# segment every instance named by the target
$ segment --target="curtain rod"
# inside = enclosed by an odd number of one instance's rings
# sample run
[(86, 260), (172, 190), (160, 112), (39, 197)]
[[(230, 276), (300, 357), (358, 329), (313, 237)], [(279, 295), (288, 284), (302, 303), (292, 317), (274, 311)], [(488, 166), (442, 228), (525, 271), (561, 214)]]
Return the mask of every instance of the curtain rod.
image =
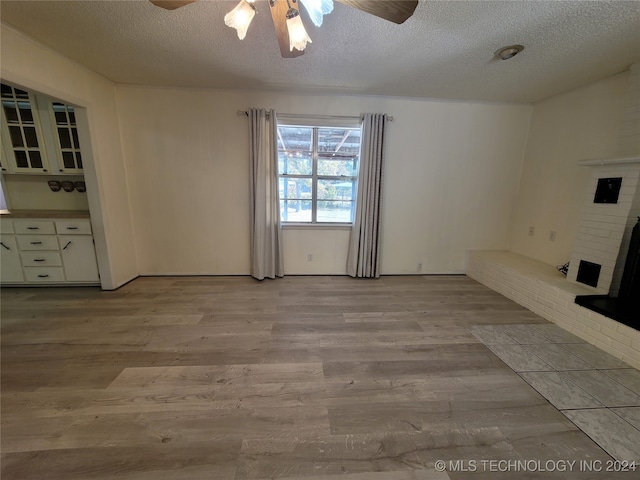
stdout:
[[(364, 116), (357, 117), (343, 116), (321, 115), (313, 115), (287, 114), (283, 113), (280, 115), (287, 116), (293, 116), (301, 118), (311, 118), (320, 119), (324, 118), (331, 119), (357, 119), (362, 120)], [(243, 116), (248, 116), (249, 112), (245, 110), (238, 110), (237, 113), (240, 116), (245, 115)], [(393, 121), (395, 117), (387, 115), (387, 121)], [(270, 114), (267, 112), (267, 116)]]

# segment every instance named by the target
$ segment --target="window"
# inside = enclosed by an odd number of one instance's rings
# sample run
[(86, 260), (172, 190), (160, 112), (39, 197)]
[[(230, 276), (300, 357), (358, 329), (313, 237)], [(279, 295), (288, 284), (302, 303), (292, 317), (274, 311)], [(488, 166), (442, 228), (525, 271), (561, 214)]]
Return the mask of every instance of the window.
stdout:
[(289, 124), (281, 120), (278, 126), (278, 168), (281, 221), (285, 223), (341, 223), (348, 224), (353, 222), (359, 164), (361, 128), (353, 126), (342, 127), (338, 126), (325, 127), (295, 124)]

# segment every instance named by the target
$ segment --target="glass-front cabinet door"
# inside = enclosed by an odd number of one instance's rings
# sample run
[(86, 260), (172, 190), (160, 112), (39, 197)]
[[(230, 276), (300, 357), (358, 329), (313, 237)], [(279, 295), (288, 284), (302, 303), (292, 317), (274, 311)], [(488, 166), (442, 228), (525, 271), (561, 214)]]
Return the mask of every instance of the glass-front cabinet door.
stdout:
[(73, 106), (54, 101), (50, 105), (49, 111), (55, 138), (58, 164), (58, 168), (61, 173), (83, 173), (83, 168), (75, 114), (75, 110)]
[(8, 168), (11, 173), (48, 173), (49, 167), (44, 150), (41, 131), (35, 111), (37, 110), (35, 97), (28, 92), (5, 84), (1, 84), (2, 122), (2, 134), (4, 147), (8, 157), (8, 165), (2, 165), (3, 168)]

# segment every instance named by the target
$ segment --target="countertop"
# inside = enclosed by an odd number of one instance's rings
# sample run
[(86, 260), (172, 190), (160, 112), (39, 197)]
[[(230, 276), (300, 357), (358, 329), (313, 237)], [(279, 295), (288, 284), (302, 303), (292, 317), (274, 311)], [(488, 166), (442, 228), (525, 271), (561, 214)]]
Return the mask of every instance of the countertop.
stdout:
[(1, 218), (21, 219), (22, 218), (90, 218), (89, 210), (19, 210), (15, 209), (10, 211), (4, 210), (0, 211)]

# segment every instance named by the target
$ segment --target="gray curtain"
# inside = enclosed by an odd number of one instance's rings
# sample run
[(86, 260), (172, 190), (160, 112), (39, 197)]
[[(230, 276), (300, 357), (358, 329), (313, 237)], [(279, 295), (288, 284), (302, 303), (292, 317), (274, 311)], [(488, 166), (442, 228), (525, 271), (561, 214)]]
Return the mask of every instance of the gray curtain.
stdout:
[(380, 277), (380, 233), (381, 215), (385, 129), (387, 118), (386, 114), (365, 114), (363, 122), (361, 151), (360, 156), (360, 169), (358, 179), (356, 210), (350, 238), (347, 262), (347, 274), (353, 277), (374, 278)]
[(281, 234), (277, 168), (278, 163), (277, 146), (277, 121), (274, 109), (268, 112), (264, 109), (249, 109), (248, 113), (250, 124), (250, 175), (251, 241), (250, 274), (257, 279), (282, 277), (284, 273)]

